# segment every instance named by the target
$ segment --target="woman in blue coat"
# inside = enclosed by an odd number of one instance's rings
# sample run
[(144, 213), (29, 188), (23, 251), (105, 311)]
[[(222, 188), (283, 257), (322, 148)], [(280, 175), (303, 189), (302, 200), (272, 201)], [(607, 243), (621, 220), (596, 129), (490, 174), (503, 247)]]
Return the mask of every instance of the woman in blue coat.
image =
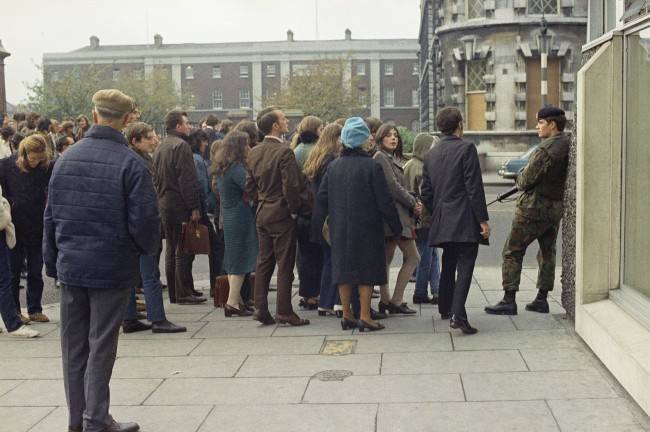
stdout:
[[(370, 132), (363, 119), (354, 116), (346, 121), (341, 136), (345, 148), (339, 159), (331, 162), (322, 181), (317, 198), (317, 209), (314, 213), (313, 223), (320, 227), (324, 224), (324, 215), (327, 215), (331, 247), (332, 275), (332, 282), (337, 284), (343, 308), (343, 318), (341, 325), (343, 329), (358, 327), (360, 331), (371, 330), (380, 330), (384, 328), (381, 324), (371, 319), (370, 304), (374, 285), (381, 285), (387, 282), (386, 262), (384, 254), (384, 220), (394, 236), (400, 236), (402, 227), (382, 169), (361, 147), (368, 139)], [(353, 285), (358, 285), (361, 307), (359, 320), (355, 321), (350, 305), (351, 290)]]
[(241, 305), (240, 292), (246, 274), (255, 271), (256, 260), (258, 248), (254, 213), (251, 200), (246, 196), (245, 189), (247, 172), (246, 165), (246, 158), (249, 148), (249, 138), (246, 133), (234, 131), (226, 135), (213, 163), (213, 169), (216, 176), (223, 214), (223, 226), (225, 246), (224, 269), (227, 275), (230, 289), (227, 302), (224, 306), (225, 317), (238, 316), (251, 316), (252, 312)]

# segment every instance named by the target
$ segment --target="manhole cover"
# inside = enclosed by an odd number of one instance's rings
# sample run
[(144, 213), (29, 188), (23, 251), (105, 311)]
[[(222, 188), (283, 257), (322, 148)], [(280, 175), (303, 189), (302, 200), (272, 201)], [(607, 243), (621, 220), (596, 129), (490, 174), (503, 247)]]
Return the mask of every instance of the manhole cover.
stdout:
[(346, 378), (353, 375), (353, 371), (343, 370), (325, 370), (327, 371), (322, 371), (314, 375), (313, 377), (321, 381), (342, 381)]
[(321, 350), (321, 355), (345, 355), (352, 354), (354, 350), (356, 344), (356, 340), (326, 340)]

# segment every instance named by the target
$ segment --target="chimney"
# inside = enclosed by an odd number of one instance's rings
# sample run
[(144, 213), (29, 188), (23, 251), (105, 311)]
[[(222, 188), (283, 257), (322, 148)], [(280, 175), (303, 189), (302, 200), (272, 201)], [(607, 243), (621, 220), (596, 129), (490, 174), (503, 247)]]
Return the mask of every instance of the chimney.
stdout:
[(95, 49), (99, 47), (99, 39), (98, 37), (93, 35), (93, 36), (90, 37), (90, 47), (93, 49)]
[(155, 34), (154, 37), (154, 46), (157, 47), (161, 47), (163, 43), (163, 39), (161, 35), (159, 34)]
[(345, 40), (351, 40), (351, 31), (349, 28), (345, 30)]
[(288, 30), (287, 33), (287, 41), (292, 42), (294, 41), (294, 34), (292, 30)]

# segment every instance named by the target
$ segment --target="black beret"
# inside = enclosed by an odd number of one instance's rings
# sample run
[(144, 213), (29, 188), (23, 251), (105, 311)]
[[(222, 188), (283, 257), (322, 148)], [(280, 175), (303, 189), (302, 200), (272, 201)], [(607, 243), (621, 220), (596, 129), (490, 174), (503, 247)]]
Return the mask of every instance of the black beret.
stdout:
[(561, 109), (556, 107), (550, 106), (546, 106), (538, 111), (537, 116), (538, 119), (545, 119), (551, 117), (565, 116), (565, 112)]

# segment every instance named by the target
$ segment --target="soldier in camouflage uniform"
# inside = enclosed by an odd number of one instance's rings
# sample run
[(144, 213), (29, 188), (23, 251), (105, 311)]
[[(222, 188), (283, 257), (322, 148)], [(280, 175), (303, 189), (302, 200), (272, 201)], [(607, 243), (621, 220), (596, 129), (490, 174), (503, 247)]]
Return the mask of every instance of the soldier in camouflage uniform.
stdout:
[(539, 267), (537, 282), (538, 294), (534, 301), (526, 305), (526, 310), (544, 313), (549, 313), (547, 294), (553, 289), (555, 274), (556, 240), (563, 211), (563, 198), (566, 176), (570, 138), (563, 132), (566, 121), (564, 110), (553, 107), (545, 107), (537, 113), (538, 122), (536, 128), (542, 141), (517, 179), (517, 188), (523, 192), (518, 199), (510, 233), (505, 243), (503, 251), (502, 282), (505, 293), (503, 300), (493, 306), (488, 306), (484, 309), (488, 314), (517, 315), (515, 296), (519, 288), (523, 257), (527, 248), (534, 240), (538, 241), (540, 250), (537, 256)]

